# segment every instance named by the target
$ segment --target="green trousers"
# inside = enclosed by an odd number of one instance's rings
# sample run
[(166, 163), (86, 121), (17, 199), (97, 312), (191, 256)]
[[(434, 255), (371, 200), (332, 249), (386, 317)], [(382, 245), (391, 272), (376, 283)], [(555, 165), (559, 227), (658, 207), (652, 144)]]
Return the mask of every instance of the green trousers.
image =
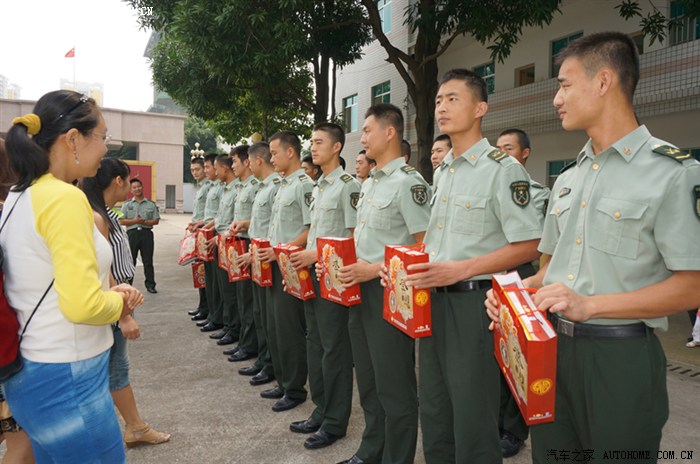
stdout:
[(268, 317), (267, 298), (268, 287), (261, 287), (252, 282), (253, 308), (253, 314), (258, 346), (257, 350), (258, 354), (254, 366), (258, 368), (268, 375), (274, 375), (274, 371), (271, 357), (268, 345), (267, 324)]
[(199, 288), (198, 290), (199, 298), (199, 302), (197, 308), (202, 314), (207, 315), (208, 315), (208, 305), (206, 295), (206, 289), (204, 288)]
[[(208, 309), (207, 318), (210, 322), (221, 323), (222, 319), (221, 317), (223, 301), (220, 293), (217, 272), (217, 265), (215, 260), (211, 262), (204, 262), (205, 276), (206, 288), (205, 286)], [(221, 320), (218, 322), (212, 320), (211, 317), (217, 317)]]
[(366, 463), (375, 464), (410, 464), (414, 462), (417, 438), (418, 420), (418, 404), (414, 355), (415, 341), (382, 319), (383, 290), (378, 279), (361, 284), (362, 303), (349, 309), (349, 329), (358, 389), (365, 420), (365, 426), (361, 443), (356, 455)]
[(228, 272), (218, 267), (217, 263), (216, 273), (217, 274), (220, 298), (222, 302), (221, 306), (221, 312), (216, 315), (217, 320), (212, 320), (211, 313), (209, 320), (215, 323), (219, 323), (224, 325), (224, 330), (237, 334), (240, 332), (241, 326), (237, 295), (237, 288), (236, 283), (232, 283), (228, 281)]
[(490, 464), (502, 462), (498, 426), (498, 416), (500, 387), (499, 370), (494, 354), (492, 333), (488, 330), (489, 320), (484, 306), (485, 294), (484, 290), (460, 293), (431, 293), (433, 335), (419, 341), (419, 356), (420, 414), (424, 453), (427, 464), (468, 463)]
[(277, 263), (272, 263), (273, 284), (272, 289), (272, 310), (268, 315), (268, 344), (273, 360), (274, 371), (277, 379), (286, 396), (293, 399), (306, 400), (307, 392), (305, 388), (307, 376), (306, 341), (306, 331), (303, 301), (283, 291), (282, 277)]
[(311, 417), (320, 423), (323, 430), (338, 436), (345, 436), (351, 412), (353, 380), (352, 365), (352, 353), (348, 329), (349, 308), (320, 297), (320, 290), (315, 271), (310, 270), (317, 297), (304, 302), (305, 314), (307, 326), (307, 357), (310, 393), (312, 400), (316, 406)]
[(240, 321), (239, 340), (239, 347), (252, 354), (258, 354), (258, 346), (257, 335), (254, 321), (253, 290), (252, 288), (253, 284), (251, 280), (244, 280), (235, 283), (237, 296), (237, 307)]
[(666, 358), (656, 335), (650, 332), (647, 336), (639, 338), (611, 339), (581, 337), (573, 338), (558, 333), (555, 422), (531, 426), (532, 459), (535, 464), (551, 462), (553, 454), (562, 450), (573, 451), (591, 450), (594, 463), (616, 463), (622, 460), (610, 452), (623, 450), (648, 451), (649, 459), (638, 456), (628, 462), (643, 463), (656, 463), (663, 425), (667, 422), (669, 412), (666, 382)]
[(499, 432), (501, 435), (505, 432), (509, 433), (521, 440), (524, 441), (528, 438), (529, 430), (521, 413), (517, 403), (508, 385), (503, 373), (501, 373), (501, 388), (500, 399), (499, 420), (498, 424), (499, 428)]

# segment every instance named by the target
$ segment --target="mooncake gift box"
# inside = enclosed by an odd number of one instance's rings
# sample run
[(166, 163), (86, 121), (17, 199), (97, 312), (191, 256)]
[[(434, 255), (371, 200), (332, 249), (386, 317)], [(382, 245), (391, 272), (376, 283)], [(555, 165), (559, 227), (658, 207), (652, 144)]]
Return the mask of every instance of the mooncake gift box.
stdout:
[(237, 265), (238, 256), (245, 254), (247, 251), (247, 241), (234, 237), (229, 237), (225, 245), (227, 265), (227, 269), (229, 282), (236, 282), (246, 280), (251, 280), (251, 270), (249, 265)]
[(186, 231), (185, 236), (181, 239), (180, 244), (178, 258), (178, 265), (184, 266), (191, 263), (197, 259), (196, 252), (196, 232)]
[(312, 278), (309, 269), (305, 268), (298, 271), (294, 269), (290, 257), (291, 254), (303, 250), (301, 247), (284, 244), (279, 244), (272, 249), (274, 249), (282, 276), (285, 282), (285, 292), (302, 300), (307, 300), (316, 296), (314, 291)]
[(409, 265), (429, 262), (429, 255), (419, 250), (401, 246), (385, 246), (385, 264), (388, 275), (388, 283), (384, 290), (383, 319), (412, 338), (420, 338), (432, 335), (432, 329), (430, 297), (430, 289), (423, 289), (410, 287), (404, 282), (408, 276), (415, 273), (407, 270)]
[(354, 285), (344, 289), (339, 279), (338, 274), (339, 270), (343, 267), (357, 262), (354, 242), (353, 238), (317, 237), (317, 257), (321, 272), (319, 285), (320, 289), (321, 297), (330, 301), (346, 306), (356, 305), (361, 303), (360, 285)]
[(263, 262), (256, 258), (257, 254), (257, 250), (271, 247), (269, 240), (259, 239), (252, 238), (250, 244), (250, 251), (252, 256), (251, 275), (251, 280), (261, 287), (267, 287), (272, 286), (272, 271), (270, 263)]
[(199, 261), (192, 263), (192, 270), (193, 282), (194, 288), (205, 288), (205, 278), (204, 263)]
[(216, 236), (216, 242), (218, 257), (218, 267), (224, 271), (228, 271), (229, 266), (226, 249), (227, 243), (227, 238), (224, 234), (220, 234)]
[(527, 425), (532, 425), (554, 421), (555, 411), (557, 344), (557, 335), (554, 329), (543, 313), (537, 309), (530, 295), (531, 290), (526, 288), (517, 272), (512, 272), (508, 274), (492, 275), (493, 293), (500, 307), (500, 320), (494, 331), (494, 350), (495, 356)]
[(209, 252), (206, 245), (208, 240), (214, 237), (214, 229), (205, 229), (201, 228), (197, 229), (196, 244), (196, 255), (198, 260), (209, 262), (214, 261), (214, 252), (212, 248)]

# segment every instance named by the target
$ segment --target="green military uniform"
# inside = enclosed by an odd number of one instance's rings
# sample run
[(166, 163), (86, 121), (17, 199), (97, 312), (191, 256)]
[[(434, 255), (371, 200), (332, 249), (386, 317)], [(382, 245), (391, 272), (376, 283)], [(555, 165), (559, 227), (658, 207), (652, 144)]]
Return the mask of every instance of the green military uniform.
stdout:
[[(384, 321), (382, 316), (383, 290), (377, 278), (361, 284), (362, 304), (350, 308), (349, 329), (358, 388), (365, 419), (365, 428), (362, 441), (356, 455), (365, 462), (414, 463), (418, 424), (418, 410), (414, 355), (414, 340)], [(428, 201), (431, 188), (413, 167), (407, 165), (402, 156), (386, 164), (381, 170), (373, 169), (371, 177), (362, 185), (361, 196), (358, 202), (358, 222), (354, 234), (357, 257), (370, 263), (383, 262), (385, 245), (406, 245), (416, 243), (413, 235), (426, 230), (430, 213)]]
[[(276, 376), (287, 397), (296, 400), (305, 400), (307, 395), (305, 388), (307, 373), (304, 306), (301, 300), (284, 292), (280, 270), (277, 264), (273, 263), (273, 280), (272, 295), (273, 311), (268, 316), (268, 342)], [(287, 243), (304, 232), (310, 223), (309, 207), (311, 203), (313, 184), (312, 180), (304, 173), (302, 168), (284, 177), (273, 204), (269, 233), (269, 239), (272, 246), (282, 243)]]
[[(307, 358), (311, 396), (316, 407), (311, 417), (319, 423), (324, 431), (339, 436), (345, 436), (351, 411), (352, 395), (352, 353), (348, 330), (348, 308), (320, 297), (320, 290), (315, 272), (311, 268), (310, 273), (313, 277), (317, 297), (304, 302), (307, 327)], [(316, 250), (316, 238), (321, 237), (351, 237), (351, 230), (356, 226), (357, 214), (356, 209), (360, 191), (360, 183), (339, 166), (328, 175), (322, 175), (313, 191), (313, 200), (310, 208), (311, 224), (307, 242), (307, 250)]]
[[(128, 238), (134, 264), (136, 264), (138, 253), (140, 252), (144, 268), (145, 282), (146, 288), (155, 288), (156, 284), (154, 276), (153, 256), (154, 250), (154, 241), (152, 229), (153, 226), (140, 224), (134, 224), (126, 228)], [(140, 203), (133, 198), (125, 202), (122, 206), (123, 219), (135, 219), (137, 216), (147, 220), (160, 219), (159, 211), (157, 205), (152, 201), (144, 197)]]
[[(239, 335), (240, 329), (240, 320), (236, 290), (236, 285), (228, 280), (228, 272), (218, 266), (218, 250), (215, 254), (215, 265), (214, 269), (217, 280), (219, 295), (222, 303), (219, 307), (220, 310), (215, 311), (209, 315), (209, 321), (216, 324), (223, 324), (223, 330), (231, 333), (234, 337)], [(239, 189), (240, 181), (236, 178), (224, 186), (222, 192), (218, 210), (214, 219), (216, 234), (222, 234), (226, 232), (233, 221), (235, 202)]]
[[(208, 191), (212, 184), (210, 180), (205, 178), (205, 179), (198, 183), (194, 203), (194, 209), (191, 221), (194, 222), (202, 221), (204, 218), (204, 212), (206, 201)], [(206, 317), (209, 312), (205, 288), (198, 288), (199, 296), (199, 303), (197, 309), (200, 313)]]
[[(469, 282), (436, 289), (431, 300), (433, 335), (421, 340), (419, 348), (420, 373), (421, 425), (426, 463), (459, 462), (500, 463), (502, 459), (499, 442), (498, 423), (499, 397), (499, 369), (493, 354), (493, 337), (488, 328), (489, 320), (483, 306), (491, 275), (473, 276)], [(530, 178), (520, 163), (490, 145), (485, 137), (457, 157), (450, 150), (444, 161), (445, 166), (432, 200), (433, 208), (425, 242), (431, 261), (456, 261), (474, 258), (493, 252), (511, 243), (540, 239), (542, 227), (542, 211), (537, 211), (531, 199)]]
[[(562, 282), (578, 294), (584, 296), (630, 292), (664, 281), (675, 271), (700, 271), (700, 164), (689, 155), (651, 136), (645, 126), (641, 126), (595, 156), (589, 140), (578, 156), (575, 164), (558, 178), (553, 189), (540, 248), (541, 252), (553, 255), (542, 284)], [(604, 450), (650, 450), (651, 460), (638, 459), (634, 462), (656, 462), (662, 429), (668, 415), (665, 356), (653, 329), (667, 330), (667, 317), (649, 319), (593, 319), (575, 326), (573, 336), (563, 334), (561, 329), (570, 324), (554, 322), (559, 326), (556, 403), (556, 422), (531, 427), (533, 456), (534, 463), (546, 463), (549, 449), (592, 449), (594, 462), (617, 462), (604, 458)], [(603, 339), (600, 335), (601, 326), (616, 325), (632, 328), (642, 323), (641, 335)], [(581, 337), (580, 330), (595, 329), (597, 334)]]
[[(267, 333), (268, 321), (268, 315), (272, 310), (272, 287), (261, 287), (253, 283), (253, 309), (254, 322), (258, 344), (258, 357), (253, 365), (268, 375), (275, 375), (268, 343), (269, 334)], [(270, 221), (274, 199), (281, 183), (281, 179), (278, 173), (274, 172), (258, 183), (258, 190), (253, 204), (251, 220), (248, 232), (250, 238), (268, 238)]]
[[(220, 295), (217, 273), (217, 267), (216, 260), (204, 263), (207, 300), (209, 309), (206, 317), (211, 321), (210, 315), (220, 315), (216, 317), (221, 317), (223, 301)], [(212, 182), (207, 194), (204, 212), (204, 224), (209, 223), (217, 215), (224, 186), (223, 182), (216, 180)]]
[[(243, 349), (246, 353), (255, 354), (258, 352), (258, 345), (256, 331), (254, 323), (254, 318), (252, 288), (252, 280), (244, 280), (235, 283), (237, 299), (238, 311), (240, 318), (239, 343), (239, 349)], [(238, 191), (235, 203), (233, 221), (250, 220), (252, 215), (252, 209), (259, 182), (254, 176), (250, 175), (245, 181), (240, 181), (237, 187)], [(238, 233), (239, 237), (245, 239), (247, 244), (249, 244), (248, 233)]]

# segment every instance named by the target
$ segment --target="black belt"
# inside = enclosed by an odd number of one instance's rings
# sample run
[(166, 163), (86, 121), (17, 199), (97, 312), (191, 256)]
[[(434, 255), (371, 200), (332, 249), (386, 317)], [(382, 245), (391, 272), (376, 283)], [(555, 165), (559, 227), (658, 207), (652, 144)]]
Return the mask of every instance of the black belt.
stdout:
[(552, 323), (557, 333), (572, 337), (609, 338), (615, 339), (638, 338), (645, 337), (648, 333), (653, 333), (653, 329), (649, 328), (646, 324), (640, 322), (636, 323), (621, 325), (609, 325), (587, 324), (579, 323), (566, 320), (560, 317), (556, 314), (549, 313), (549, 319)]
[(463, 293), (480, 290), (490, 289), (492, 285), (492, 280), (468, 280), (466, 281), (460, 281), (454, 284), (447, 286), (439, 287), (435, 287), (431, 290), (435, 293)]

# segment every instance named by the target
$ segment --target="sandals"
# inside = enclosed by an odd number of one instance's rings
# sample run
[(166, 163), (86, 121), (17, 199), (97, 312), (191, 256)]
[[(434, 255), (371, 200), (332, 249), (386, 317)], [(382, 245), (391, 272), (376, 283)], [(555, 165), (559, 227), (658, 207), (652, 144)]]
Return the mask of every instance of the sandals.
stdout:
[(152, 445), (164, 443), (169, 441), (171, 437), (171, 434), (156, 431), (147, 424), (142, 429), (135, 429), (134, 427), (127, 424), (124, 436), (124, 441), (127, 447), (130, 448), (141, 445)]

